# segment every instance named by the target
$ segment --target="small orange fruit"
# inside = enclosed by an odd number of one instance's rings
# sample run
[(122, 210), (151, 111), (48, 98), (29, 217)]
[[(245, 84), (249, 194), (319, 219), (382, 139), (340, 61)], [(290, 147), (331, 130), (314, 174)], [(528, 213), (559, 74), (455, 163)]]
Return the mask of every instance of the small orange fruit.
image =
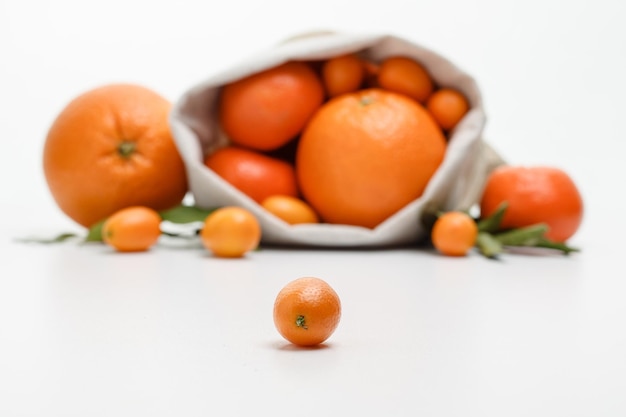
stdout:
[(438, 251), (444, 255), (451, 256), (465, 256), (468, 252), (475, 244), (478, 233), (478, 227), (474, 219), (464, 212), (452, 211), (442, 214), (435, 222), (431, 234), (431, 239), (434, 246)]
[(311, 206), (301, 199), (290, 196), (280, 195), (276, 195), (266, 198), (261, 204), (266, 210), (289, 224), (314, 223), (318, 223), (319, 219), (318, 216)]
[(290, 282), (281, 289), (276, 298), (273, 311), (273, 319), (278, 332), (288, 341), (299, 346), (314, 346), (324, 342), (331, 336), (338, 326), (341, 316), (341, 305), (339, 297), (332, 287), (322, 279), (314, 277), (302, 277)]
[(218, 257), (238, 258), (243, 256), (248, 252), (254, 249), (259, 245), (261, 237), (261, 228), (259, 222), (253, 214), (244, 208), (232, 206), (225, 206), (214, 211), (206, 217), (200, 233), (201, 240), (204, 247)]
[(469, 110), (469, 105), (464, 95), (456, 90), (448, 88), (443, 88), (434, 92), (429, 98), (426, 103), (426, 107), (443, 130), (448, 131), (452, 130)]
[(292, 61), (233, 82), (223, 87), (219, 101), (219, 120), (224, 131), (234, 143), (254, 149), (265, 151), (277, 149), (298, 135), (313, 114), (324, 100), (324, 89), (321, 81), (311, 66), (303, 62)]
[(299, 194), (294, 166), (287, 162), (255, 151), (233, 146), (227, 146), (216, 151), (205, 158), (205, 165), (225, 180), (260, 204), (263, 200), (272, 195), (280, 194), (295, 197)]
[(102, 237), (104, 242), (120, 252), (131, 252), (146, 251), (157, 242), (161, 234), (160, 226), (161, 222), (161, 217), (156, 211), (150, 208), (142, 206), (133, 206), (119, 210), (105, 220), (102, 226)]
[(507, 202), (508, 206), (501, 223), (503, 229), (523, 227), (541, 223), (545, 223), (549, 228), (546, 237), (556, 242), (564, 242), (576, 233), (581, 223), (583, 215), (583, 200), (578, 188), (570, 176), (560, 168), (545, 166), (534, 166), (530, 167), (505, 165), (497, 168), (491, 173), (487, 181), (480, 201), (481, 217), (487, 217), (494, 213), (501, 203)]
[(301, 136), (296, 156), (296, 172), (301, 193), (305, 199), (325, 222), (354, 225), (373, 228), (410, 202), (421, 196), (430, 179), (442, 161), (446, 150), (446, 140), (441, 130), (423, 106), (403, 95), (379, 89), (366, 89), (336, 97), (323, 105), (310, 122)]
[(322, 67), (322, 79), (328, 96), (333, 97), (342, 94), (358, 90), (362, 85), (366, 75), (363, 61), (357, 56), (353, 54), (347, 54), (334, 57), (327, 60)]
[(90, 227), (122, 208), (137, 205), (147, 206), (161, 211), (179, 205), (188, 190), (185, 167), (170, 132), (168, 118), (171, 107), (170, 102), (155, 92), (144, 87), (130, 84), (110, 84), (90, 90), (73, 99), (57, 116), (47, 134), (43, 154), (43, 165), (45, 177), (51, 194), (62, 211), (73, 220), (85, 227)]
[(404, 94), (424, 104), (434, 89), (434, 85), (430, 76), (424, 67), (418, 62), (411, 58), (403, 56), (394, 56), (384, 59), (381, 64), (378, 75), (378, 83), (381, 88), (391, 91)]

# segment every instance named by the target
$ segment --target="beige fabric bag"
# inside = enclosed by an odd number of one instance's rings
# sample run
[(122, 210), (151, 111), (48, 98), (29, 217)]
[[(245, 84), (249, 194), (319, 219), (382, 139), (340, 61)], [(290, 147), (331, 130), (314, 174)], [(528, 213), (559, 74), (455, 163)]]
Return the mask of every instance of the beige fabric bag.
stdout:
[[(247, 59), (227, 71), (215, 74), (186, 92), (175, 104), (170, 119), (174, 138), (185, 162), (192, 195), (197, 205), (206, 208), (229, 205), (242, 206), (256, 215), (263, 229), (263, 243), (270, 244), (327, 247), (377, 247), (415, 243), (424, 237), (424, 229), (421, 220), (425, 208), (452, 209), (467, 209), (476, 203), (482, 191), (487, 174), (503, 161), (481, 138), (486, 119), (479, 90), (474, 80), (445, 58), (430, 50), (407, 40), (392, 35), (341, 33), (317, 33), (297, 36)], [(394, 55), (410, 56), (421, 62), (431, 74), (437, 85), (456, 88), (463, 92), (470, 102), (471, 109), (452, 133), (444, 161), (432, 178), (422, 196), (406, 206), (374, 229), (345, 225), (323, 224), (289, 225), (267, 212), (262, 207), (230, 185), (203, 164), (204, 156), (228, 142), (217, 123), (216, 108), (220, 86), (232, 81), (291, 60), (317, 60), (357, 51), (376, 61)]]

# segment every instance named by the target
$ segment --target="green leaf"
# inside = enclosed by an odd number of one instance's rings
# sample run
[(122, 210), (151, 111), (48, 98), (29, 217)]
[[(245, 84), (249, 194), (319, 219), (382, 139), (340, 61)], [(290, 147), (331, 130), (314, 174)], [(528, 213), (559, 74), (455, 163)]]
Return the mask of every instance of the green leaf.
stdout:
[(481, 254), (489, 258), (494, 258), (499, 254), (505, 251), (505, 247), (531, 247), (553, 249), (568, 254), (579, 250), (566, 244), (552, 241), (545, 237), (549, 229), (548, 225), (542, 223), (524, 227), (505, 230), (501, 230), (501, 223), (508, 206), (507, 202), (503, 202), (492, 215), (478, 220), (477, 224), (479, 231), (477, 238), (476, 245)]
[(85, 242), (101, 242), (103, 241), (102, 236), (102, 227), (106, 219), (99, 222), (98, 222), (89, 228), (87, 235), (85, 238)]
[(557, 250), (563, 252), (566, 256), (572, 252), (578, 252), (581, 250), (570, 246), (565, 243), (555, 242), (550, 240), (546, 238), (542, 238), (535, 246), (538, 247), (552, 249)]
[(476, 241), (476, 245), (480, 253), (485, 257), (493, 259), (503, 252), (503, 245), (492, 235), (486, 232), (479, 232)]
[(500, 228), (501, 223), (507, 208), (508, 208), (508, 203), (505, 201), (501, 203), (493, 214), (487, 217), (480, 219), (477, 224), (479, 231), (484, 232), (492, 233), (497, 232)]
[(534, 246), (542, 240), (545, 239), (545, 234), (548, 230), (548, 226), (544, 223), (540, 224), (514, 229), (496, 234), (493, 236), (504, 246)]
[(164, 221), (180, 224), (204, 221), (209, 214), (216, 209), (206, 209), (194, 206), (179, 205), (179, 206), (159, 213)]
[(51, 238), (20, 238), (16, 240), (23, 243), (36, 243), (47, 244), (60, 243), (70, 239), (78, 237), (79, 235), (72, 233), (63, 233)]

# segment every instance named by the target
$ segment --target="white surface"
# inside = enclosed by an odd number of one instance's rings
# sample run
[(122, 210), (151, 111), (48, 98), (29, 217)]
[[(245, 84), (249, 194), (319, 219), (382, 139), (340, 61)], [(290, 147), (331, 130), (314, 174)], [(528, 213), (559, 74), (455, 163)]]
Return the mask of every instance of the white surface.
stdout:
[[(626, 94), (625, 28), (626, 3), (617, 0), (497, 2), (386, 1), (370, 7), (360, 2), (319, 1), (299, 8), (289, 1), (164, 3), (113, 1), (97, 7), (85, 2), (0, 2), (0, 123), (5, 148), (0, 154), (0, 254), (0, 416), (238, 416), (255, 414), (437, 416), (626, 416), (626, 349), (623, 257), (624, 101)], [(214, 260), (197, 247), (177, 248), (162, 246), (146, 254), (118, 255), (101, 246), (16, 244), (13, 238), (81, 230), (60, 213), (48, 194), (41, 170), (41, 152), (47, 127), (66, 102), (85, 89), (110, 81), (137, 81), (157, 89), (172, 100), (209, 73), (289, 35), (310, 28), (391, 31), (436, 49), (472, 74), (481, 86), (488, 118), (486, 138), (511, 162), (556, 164), (570, 172), (583, 191), (587, 210), (583, 226), (572, 242), (584, 251), (570, 258), (507, 256), (503, 262), (490, 262), (476, 255), (454, 260), (416, 249), (385, 251), (292, 251), (266, 248), (240, 261)], [(330, 282), (342, 298), (345, 315), (325, 349), (300, 351), (289, 348), (272, 326), (271, 311), (274, 296), (288, 280), (314, 274)]]

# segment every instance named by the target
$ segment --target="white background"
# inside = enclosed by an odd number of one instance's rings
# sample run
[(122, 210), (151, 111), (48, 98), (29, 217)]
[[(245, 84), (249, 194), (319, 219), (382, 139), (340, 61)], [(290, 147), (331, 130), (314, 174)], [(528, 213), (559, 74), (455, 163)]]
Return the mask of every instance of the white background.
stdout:
[[(626, 303), (626, 277), (623, 268), (625, 138), (623, 116), (626, 105), (626, 3), (619, 0), (577, 1), (325, 1), (196, 1), (160, 2), (111, 0), (106, 2), (0, 0), (0, 132), (4, 145), (0, 157), (0, 416), (153, 416), (248, 415), (260, 413), (313, 415), (538, 416), (626, 416)], [(69, 244), (50, 246), (16, 244), (14, 238), (81, 230), (58, 210), (47, 190), (40, 163), (46, 131), (65, 104), (81, 92), (104, 83), (123, 81), (145, 84), (173, 101), (208, 75), (293, 34), (320, 29), (397, 34), (440, 52), (476, 78), (483, 94), (488, 120), (485, 137), (510, 163), (555, 165), (568, 171), (582, 191), (586, 207), (584, 223), (571, 242), (583, 251), (570, 258), (512, 255), (496, 263), (474, 254), (466, 259), (449, 259), (419, 249), (384, 251), (304, 251), (267, 249), (236, 262), (213, 259), (197, 247), (162, 247), (137, 256), (118, 256), (105, 248)], [(331, 282), (342, 298), (345, 313), (339, 328), (323, 349), (295, 351), (278, 336), (270, 319), (273, 298), (283, 284), (301, 275), (317, 275)]]

